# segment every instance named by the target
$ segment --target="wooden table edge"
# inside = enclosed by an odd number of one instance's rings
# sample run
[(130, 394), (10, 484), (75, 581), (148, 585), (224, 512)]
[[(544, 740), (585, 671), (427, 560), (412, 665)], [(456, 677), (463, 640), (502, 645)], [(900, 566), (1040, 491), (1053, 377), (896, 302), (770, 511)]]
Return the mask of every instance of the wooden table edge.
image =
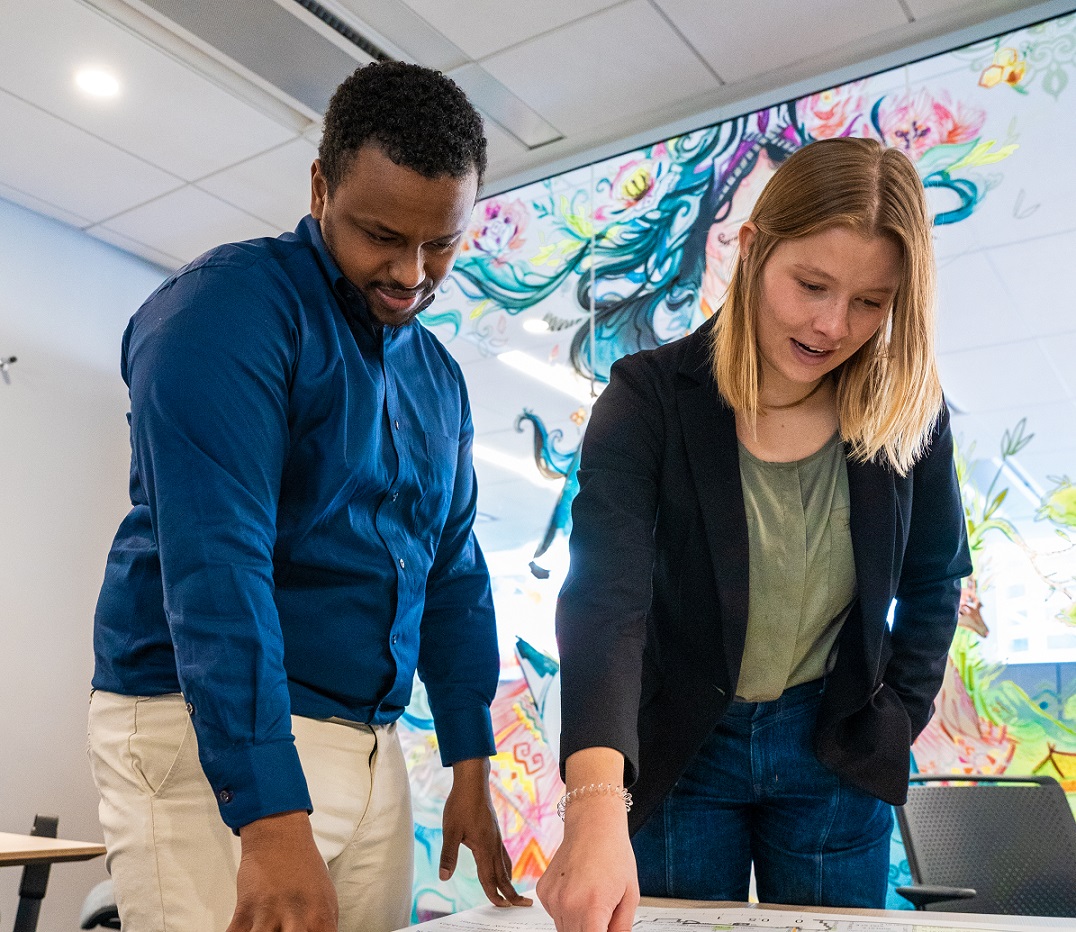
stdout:
[(89, 860), (105, 854), (107, 850), (103, 844), (23, 835), (0, 832), (0, 866), (16, 866), (37, 863), (59, 863)]

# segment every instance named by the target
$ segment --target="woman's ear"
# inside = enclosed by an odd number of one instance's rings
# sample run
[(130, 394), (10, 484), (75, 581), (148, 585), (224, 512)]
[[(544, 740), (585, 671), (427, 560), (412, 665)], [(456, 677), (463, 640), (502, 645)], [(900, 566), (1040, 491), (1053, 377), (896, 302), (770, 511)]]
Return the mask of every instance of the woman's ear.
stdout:
[(758, 231), (756, 226), (750, 221), (746, 221), (741, 226), (738, 233), (739, 255), (741, 259), (747, 259)]

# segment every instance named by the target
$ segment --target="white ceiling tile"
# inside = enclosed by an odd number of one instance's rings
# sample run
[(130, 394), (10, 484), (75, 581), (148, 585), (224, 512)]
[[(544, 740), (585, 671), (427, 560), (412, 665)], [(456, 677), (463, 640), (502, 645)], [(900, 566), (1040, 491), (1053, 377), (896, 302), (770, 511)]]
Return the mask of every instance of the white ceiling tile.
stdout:
[(186, 263), (216, 245), (264, 236), (277, 236), (279, 231), (258, 219), (193, 186), (186, 187), (113, 218), (104, 225), (107, 229), (149, 246), (167, 255), (176, 256)]
[(488, 164), (487, 175), (495, 173), (503, 173), (504, 167), (511, 164), (528, 151), (518, 140), (491, 120), (485, 117), (484, 124), (487, 141)]
[[(916, 20), (924, 19), (946, 14), (973, 13), (980, 7), (980, 3), (963, 0), (906, 0), (908, 6)], [(1008, 10), (1017, 10), (1029, 6), (1028, 0), (996, 0), (991, 5), (990, 15), (1000, 15)]]
[(11, 202), (48, 217), (59, 220), (71, 226), (81, 228), (89, 225), (91, 221), (35, 196), (0, 182), (0, 198)]
[(544, 0), (540, 3), (507, 3), (502, 0), (404, 0), (410, 7), (472, 58), (477, 60), (606, 8), (619, 4), (622, 0)]
[(103, 226), (95, 226), (85, 230), (88, 234), (102, 241), (145, 259), (168, 270), (175, 270), (184, 264), (184, 260), (166, 253), (126, 236), (120, 234)]
[(288, 143), (199, 181), (199, 187), (246, 212), (282, 229), (292, 229), (310, 210), (310, 167), (317, 154), (317, 146), (301, 136)]
[[(94, 223), (182, 185), (180, 180), (48, 113), (0, 90), (0, 122), (6, 142), (0, 146), (0, 176), (7, 185)], [(10, 140), (23, 140), (24, 144), (13, 144)]]
[[(4, 27), (0, 34), (0, 87), (188, 181), (199, 178), (287, 140), (291, 131), (135, 35), (118, 27), (77, 0), (4, 0)], [(109, 69), (122, 82), (120, 97), (110, 100), (90, 100), (76, 89), (73, 78), (77, 69), (90, 65)], [(48, 54), (41, 54), (43, 37), (48, 36)]]
[(412, 58), (417, 63), (446, 72), (465, 64), (468, 60), (468, 56), (426, 20), (411, 9), (401, 0), (337, 0), (339, 5), (350, 11)]
[(483, 64), (490, 73), (558, 129), (568, 134), (589, 131), (598, 126), (631, 120), (644, 112), (719, 88), (717, 80), (646, 0), (634, 0), (594, 15), (486, 59)]
[(1008, 344), (938, 354), (938, 362), (943, 386), (947, 394), (959, 408), (973, 414), (1068, 400), (1066, 388), (1054, 373), (1044, 352), (1036, 340), (1025, 340)]
[(907, 19), (896, 0), (768, 0), (761, 4), (755, 0), (723, 0), (716, 15), (714, 4), (697, 0), (654, 0), (725, 82), (732, 83), (779, 69), (794, 63), (830, 52), (890, 28), (907, 25)]

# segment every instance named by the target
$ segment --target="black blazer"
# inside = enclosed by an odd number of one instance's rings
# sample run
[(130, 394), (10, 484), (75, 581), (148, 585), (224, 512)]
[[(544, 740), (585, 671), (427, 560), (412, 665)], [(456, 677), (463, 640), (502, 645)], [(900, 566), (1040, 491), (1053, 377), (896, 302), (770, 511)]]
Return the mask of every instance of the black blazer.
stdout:
[[(557, 608), (557, 632), (562, 664), (562, 761), (577, 750), (597, 746), (614, 747), (625, 755), (625, 785), (634, 784), (630, 829), (637, 830), (667, 794), (723, 714), (737, 684), (748, 619), (748, 533), (740, 479), (734, 414), (718, 394), (710, 363), (712, 320), (684, 339), (618, 360), (585, 433), (570, 545), (571, 565)], [(927, 452), (905, 478), (880, 464), (847, 462), (851, 532), (859, 594), (838, 638), (836, 662), (823, 697), (814, 741), (818, 759), (853, 784), (894, 805), (906, 800), (911, 745), (930, 718), (956, 624), (961, 580), (971, 572), (964, 517), (953, 463), (948, 411), (942, 411)], [(897, 601), (891, 630), (886, 619), (893, 599)]]

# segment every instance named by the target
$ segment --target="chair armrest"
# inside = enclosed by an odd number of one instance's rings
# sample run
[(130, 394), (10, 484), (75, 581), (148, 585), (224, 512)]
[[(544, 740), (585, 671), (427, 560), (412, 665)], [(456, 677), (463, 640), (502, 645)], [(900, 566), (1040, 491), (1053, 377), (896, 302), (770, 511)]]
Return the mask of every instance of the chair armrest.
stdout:
[(912, 903), (915, 909), (923, 909), (929, 904), (951, 900), (968, 899), (977, 895), (976, 889), (931, 885), (913, 885), (896, 888), (896, 892)]

